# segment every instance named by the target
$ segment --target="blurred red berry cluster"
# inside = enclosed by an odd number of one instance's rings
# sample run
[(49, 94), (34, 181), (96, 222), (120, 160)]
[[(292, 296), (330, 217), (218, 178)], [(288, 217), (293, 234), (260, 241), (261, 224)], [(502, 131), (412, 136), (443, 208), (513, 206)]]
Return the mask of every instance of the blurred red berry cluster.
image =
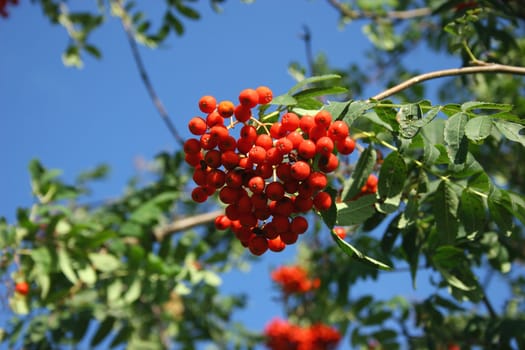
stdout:
[(8, 4), (16, 5), (20, 2), (17, 0), (0, 0), (0, 16), (7, 18), (9, 14), (8, 13), (6, 9), (6, 8)]
[[(281, 251), (288, 245), (296, 243), (299, 235), (307, 231), (309, 223), (302, 214), (313, 210), (324, 211), (331, 207), (333, 198), (326, 190), (328, 183), (327, 174), (333, 172), (339, 165), (337, 154), (349, 154), (354, 151), (355, 142), (349, 135), (349, 129), (344, 121), (332, 121), (332, 115), (325, 109), (310, 115), (300, 116), (292, 112), (285, 112), (278, 121), (267, 123), (252, 117), (252, 109), (258, 105), (263, 105), (272, 101), (273, 93), (269, 88), (262, 86), (255, 89), (244, 89), (238, 96), (239, 104), (227, 100), (218, 102), (213, 96), (203, 96), (199, 101), (199, 108), (207, 117), (193, 117), (188, 124), (190, 132), (195, 136), (185, 141), (184, 148), (186, 162), (194, 168), (193, 179), (196, 185), (191, 194), (193, 200), (201, 204), (217, 191), (220, 200), (226, 205), (224, 215), (218, 217), (215, 223), (218, 229), (231, 228), (238, 239), (255, 255), (260, 255), (268, 250)], [(239, 136), (235, 137), (231, 132), (237, 125), (241, 125)]]
[(269, 349), (276, 350), (330, 350), (336, 348), (341, 338), (341, 334), (336, 329), (321, 323), (314, 324), (307, 327), (303, 327), (289, 323), (287, 320), (276, 318), (266, 325), (265, 332), (266, 344)]
[(279, 286), (285, 294), (300, 293), (305, 293), (311, 290), (316, 289), (320, 286), (320, 278), (310, 279), (306, 270), (299, 266), (282, 266), (272, 271), (271, 276), (272, 280), (279, 285)]

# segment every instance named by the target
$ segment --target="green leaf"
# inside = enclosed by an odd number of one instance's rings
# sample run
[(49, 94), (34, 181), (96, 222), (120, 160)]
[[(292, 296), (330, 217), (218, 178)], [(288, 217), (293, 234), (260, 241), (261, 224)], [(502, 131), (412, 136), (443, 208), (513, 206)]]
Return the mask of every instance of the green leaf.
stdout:
[(340, 248), (344, 252), (349, 256), (359, 261), (372, 266), (379, 269), (387, 270), (391, 270), (392, 267), (379, 261), (367, 256), (361, 252), (349, 243), (342, 239), (336, 234), (331, 230), (332, 237)]
[(513, 110), (513, 106), (508, 104), (501, 104), (490, 102), (472, 101), (468, 101), (470, 102), (463, 103), (461, 106), (461, 110), (465, 112), (469, 112), (475, 110), (496, 110), (506, 112)]
[(458, 230), (457, 211), (459, 202), (457, 194), (453, 190), (449, 181), (442, 180), (439, 185), (434, 195), (433, 206), (437, 232), (440, 238), (440, 241), (446, 244), (452, 244), (456, 237)]
[(103, 272), (109, 272), (113, 271), (117, 269), (122, 265), (119, 259), (113, 255), (108, 254), (104, 253), (90, 253), (88, 256), (94, 267), (96, 269)]
[(295, 98), (288, 94), (285, 94), (274, 97), (270, 103), (271, 105), (290, 106), (296, 105), (298, 103), (296, 99)]
[(328, 75), (315, 76), (307, 78), (299, 82), (290, 89), (288, 93), (290, 95), (299, 90), (303, 87), (309, 84), (325, 81), (332, 80), (340, 79), (342, 77), (336, 74), (326, 74)]
[(373, 107), (376, 103), (365, 101), (358, 100), (360, 101), (352, 101), (348, 107), (348, 108), (344, 114), (343, 119), (350, 127), (356, 119), (364, 115), (367, 110)]
[(337, 212), (337, 217), (336, 224), (338, 225), (345, 226), (363, 223), (367, 219), (373, 215), (375, 211), (374, 204), (376, 201), (376, 196), (372, 194), (361, 197), (356, 200), (339, 203), (336, 204)]
[(460, 199), (458, 211), (458, 216), (460, 220), (464, 227), (467, 234), (476, 233), (480, 233), (483, 231), (485, 223), (485, 209), (483, 199), (479, 195), (472, 193), (467, 187), (462, 193)]
[(465, 134), (465, 129), (468, 119), (467, 115), (464, 113), (456, 113), (446, 121), (444, 132), (444, 139), (447, 147), (447, 151), (450, 161), (455, 164), (461, 164), (465, 162), (468, 149), (468, 143)]
[(396, 118), (399, 124), (400, 128), (400, 135), (404, 138), (412, 138), (416, 135), (420, 128), (418, 123), (422, 118), (422, 114), (421, 107), (417, 104), (409, 104), (401, 107), (397, 113)]
[(328, 104), (323, 107), (323, 110), (329, 111), (335, 121), (342, 118), (344, 114), (347, 110), (352, 101), (343, 102), (331, 101)]
[(494, 124), (501, 133), (507, 138), (512, 141), (518, 142), (525, 147), (525, 134), (523, 131), (525, 128), (523, 125), (503, 120), (493, 120)]
[(509, 201), (508, 194), (500, 189), (496, 190), (489, 196), (487, 201), (490, 214), (492, 218), (497, 224), (498, 229), (500, 229), (502, 233), (508, 236), (511, 234), (514, 226), (514, 218), (511, 212), (504, 203)]
[(197, 20), (200, 19), (200, 13), (195, 10), (189, 7), (183, 5), (181, 2), (177, 1), (175, 4), (178, 11), (183, 15), (188, 18), (193, 20)]
[(401, 214), (398, 214), (395, 218), (391, 220), (384, 233), (381, 239), (381, 248), (383, 252), (388, 253), (392, 251), (394, 244), (401, 231), (398, 226), (400, 218), (401, 218)]
[(86, 51), (87, 52), (96, 58), (99, 59), (103, 56), (102, 55), (99, 49), (96, 47), (92, 45), (88, 45), (84, 46), (84, 48)]
[(88, 285), (92, 285), (96, 283), (97, 277), (95, 270), (89, 265), (87, 264), (82, 268), (77, 270), (78, 276), (81, 281)]
[(338, 191), (331, 187), (328, 187), (325, 191), (329, 193), (332, 198), (332, 203), (331, 207), (327, 210), (321, 211), (320, 214), (327, 227), (331, 229), (335, 226), (337, 218), (338, 213), (337, 212), (337, 208), (335, 204), (335, 199)]
[(126, 303), (130, 304), (137, 300), (141, 295), (142, 289), (142, 283), (141, 279), (137, 276), (133, 280), (131, 284), (127, 290), (124, 294), (123, 298)]
[(361, 189), (367, 180), (369, 175), (372, 171), (377, 159), (375, 150), (370, 144), (362, 153), (358, 161), (352, 174), (351, 179), (347, 180), (344, 185), (342, 196), (343, 201), (347, 201), (352, 199), (359, 194)]
[(337, 86), (332, 86), (330, 87), (315, 87), (306, 89), (299, 92), (293, 95), (296, 99), (300, 99), (308, 97), (310, 98), (313, 97), (331, 95), (346, 93), (349, 90), (345, 88)]
[(168, 25), (174, 30), (176, 34), (180, 36), (184, 33), (184, 28), (182, 24), (179, 19), (170, 12), (168, 10), (165, 15), (165, 20)]
[(72, 263), (67, 252), (64, 248), (59, 248), (58, 251), (58, 261), (60, 268), (66, 277), (72, 284), (76, 284), (78, 282), (78, 278), (75, 272), (72, 267)]
[(479, 172), (479, 173), (474, 175), (468, 179), (468, 187), (473, 190), (483, 193), (488, 193), (491, 191), (492, 187), (492, 183), (487, 173), (483, 172)]
[(383, 198), (390, 198), (395, 196), (403, 190), (405, 181), (407, 177), (407, 167), (403, 157), (398, 151), (394, 151), (387, 155), (382, 164), (379, 175), (378, 190), (379, 196)]
[(468, 121), (465, 127), (465, 134), (467, 138), (473, 142), (478, 143), (482, 141), (490, 135), (492, 127), (492, 119), (488, 116), (479, 116), (468, 120)]

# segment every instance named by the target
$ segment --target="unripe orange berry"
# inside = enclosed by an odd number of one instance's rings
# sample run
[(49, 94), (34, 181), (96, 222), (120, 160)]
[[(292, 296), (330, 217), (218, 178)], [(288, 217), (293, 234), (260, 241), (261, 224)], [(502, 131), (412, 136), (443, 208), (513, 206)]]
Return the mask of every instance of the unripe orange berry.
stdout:
[(216, 109), (217, 103), (216, 99), (212, 96), (207, 95), (202, 97), (201, 97), (198, 104), (199, 105), (199, 109), (204, 113), (210, 113)]

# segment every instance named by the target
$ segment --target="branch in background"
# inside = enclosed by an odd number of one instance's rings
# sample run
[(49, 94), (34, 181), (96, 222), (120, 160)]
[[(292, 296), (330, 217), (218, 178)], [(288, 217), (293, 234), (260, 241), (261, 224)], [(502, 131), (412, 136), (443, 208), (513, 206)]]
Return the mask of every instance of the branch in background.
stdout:
[(487, 63), (482, 65), (440, 70), (422, 74), (411, 78), (403, 82), (372, 97), (373, 100), (381, 100), (400, 92), (412, 86), (420, 83), (429, 80), (451, 76), (457, 76), (482, 73), (500, 73), (518, 75), (525, 75), (525, 67), (513, 66), (498, 64)]
[(400, 11), (389, 11), (384, 14), (380, 14), (372, 12), (359, 11), (353, 10), (340, 2), (336, 0), (327, 0), (330, 5), (340, 12), (341, 15), (351, 20), (364, 19), (375, 19), (384, 18), (394, 20), (403, 20), (427, 16), (431, 14), (432, 10), (428, 7), (412, 9), (408, 10)]
[(307, 64), (310, 71), (310, 76), (314, 76), (316, 74), (315, 70), (314, 61), (311, 42), (311, 32), (308, 26), (304, 25), (303, 27), (305, 32), (301, 35), (301, 39), (304, 41), (306, 54)]
[(171, 234), (189, 229), (193, 227), (210, 223), (214, 221), (217, 216), (224, 214), (224, 210), (218, 210), (207, 213), (200, 214), (176, 220), (171, 223), (164, 226), (158, 228), (154, 231), (154, 235), (157, 241), (161, 241)]
[(124, 16), (121, 20), (122, 24), (128, 38), (132, 53), (142, 80), (155, 107), (159, 113), (165, 124), (175, 139), (180, 145), (184, 145), (184, 139), (180, 135), (171, 120), (168, 113), (156, 92), (147, 73), (146, 69), (139, 52), (138, 46), (134, 37), (132, 28), (129, 22), (124, 19)]

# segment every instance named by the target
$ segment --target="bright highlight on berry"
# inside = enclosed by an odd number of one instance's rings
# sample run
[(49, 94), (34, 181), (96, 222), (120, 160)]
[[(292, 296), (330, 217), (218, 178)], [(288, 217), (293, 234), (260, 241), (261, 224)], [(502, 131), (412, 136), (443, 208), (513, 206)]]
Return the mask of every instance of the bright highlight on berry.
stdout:
[[(301, 235), (308, 231), (309, 224), (305, 216), (310, 210), (325, 211), (332, 207), (334, 198), (326, 191), (329, 181), (328, 174), (336, 170), (339, 164), (338, 154), (351, 154), (356, 146), (349, 134), (348, 126), (343, 121), (333, 121), (332, 115), (326, 109), (311, 115), (299, 115), (290, 111), (284, 112), (279, 120), (272, 122), (264, 122), (264, 117), (259, 120), (253, 117), (260, 114), (251, 111), (258, 106), (272, 102), (273, 94), (269, 87), (262, 86), (255, 89), (247, 88), (240, 92), (237, 106), (230, 100), (217, 101), (214, 96), (204, 96), (198, 101), (199, 110), (207, 115), (194, 117), (188, 124), (189, 131), (196, 137), (188, 139), (184, 145), (187, 163), (194, 168), (193, 181), (197, 185), (191, 192), (192, 199), (200, 204), (217, 192), (221, 202), (225, 204), (225, 212), (215, 220), (215, 227), (221, 230), (230, 229), (241, 243), (254, 255), (261, 255), (268, 250), (278, 252), (295, 243)], [(377, 190), (377, 182), (371, 177), (366, 185), (366, 191)], [(231, 133), (239, 124), (241, 130), (237, 133)]]

